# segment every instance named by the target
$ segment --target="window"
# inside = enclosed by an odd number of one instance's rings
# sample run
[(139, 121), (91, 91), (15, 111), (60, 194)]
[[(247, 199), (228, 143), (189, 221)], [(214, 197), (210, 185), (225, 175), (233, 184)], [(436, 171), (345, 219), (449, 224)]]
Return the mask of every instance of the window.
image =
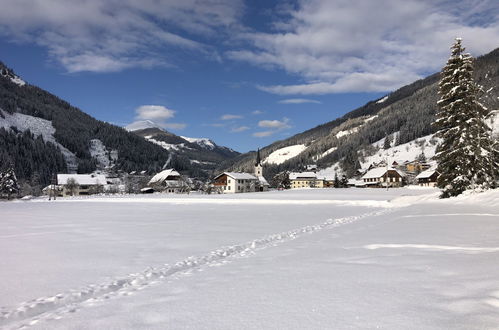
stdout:
[(228, 186), (228, 190), (231, 190), (231, 188), (232, 187)]

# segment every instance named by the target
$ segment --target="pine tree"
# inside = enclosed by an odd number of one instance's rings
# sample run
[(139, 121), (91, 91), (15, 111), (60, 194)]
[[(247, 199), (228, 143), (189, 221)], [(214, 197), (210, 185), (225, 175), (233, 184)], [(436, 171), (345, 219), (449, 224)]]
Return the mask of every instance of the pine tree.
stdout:
[(440, 99), (438, 103), (439, 110), (434, 125), (438, 129), (437, 136), (442, 138), (442, 143), (438, 146), (436, 157), (438, 164), (438, 170), (441, 174), (436, 185), (443, 190), (441, 197), (445, 198), (458, 195), (468, 189), (487, 189), (494, 186), (498, 171), (497, 157), (498, 153), (497, 144), (492, 140), (490, 128), (485, 121), (491, 115), (490, 111), (481, 104), (478, 99), (481, 88), (473, 81), (473, 58), (465, 52), (461, 44), (461, 39), (458, 38), (452, 47), (452, 54), (442, 71), (439, 86)]
[(337, 173), (335, 173), (334, 180), (334, 185), (333, 183), (334, 188), (340, 188), (340, 183)]
[(19, 187), (17, 179), (12, 164), (5, 172), (1, 173), (0, 174), (0, 195), (5, 195), (9, 200), (12, 195), (17, 195), (19, 192)]
[(386, 150), (390, 148), (391, 148), (392, 138), (392, 136), (391, 135), (387, 135), (385, 138), (384, 142), (383, 149)]

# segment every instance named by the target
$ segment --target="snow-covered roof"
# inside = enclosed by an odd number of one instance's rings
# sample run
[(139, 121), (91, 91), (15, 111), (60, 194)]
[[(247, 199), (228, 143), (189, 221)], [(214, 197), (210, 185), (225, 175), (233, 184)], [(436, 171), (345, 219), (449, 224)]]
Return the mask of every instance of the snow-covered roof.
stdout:
[(105, 175), (99, 174), (57, 174), (57, 181), (59, 185), (63, 185), (67, 184), (67, 181), (71, 178), (75, 180), (77, 184), (82, 185), (103, 185), (107, 184), (106, 178)]
[(180, 175), (176, 170), (172, 169), (166, 169), (168, 170), (163, 170), (163, 171), (153, 176), (153, 177), (149, 182), (149, 184), (161, 182), (166, 180), (168, 177), (173, 176), (180, 176)]
[(404, 175), (403, 173), (396, 169), (390, 167), (390, 168), (383, 167), (380, 167), (369, 170), (362, 178), (362, 179), (366, 179), (379, 178), (384, 176), (388, 169), (396, 172), (401, 176), (403, 177)]
[(260, 183), (261, 184), (265, 186), (269, 186), (269, 184), (266, 179), (262, 176), (259, 176), (258, 179)]
[(317, 179), (317, 174), (314, 172), (291, 172), (289, 175), (289, 179), (292, 180), (294, 180), (298, 178), (306, 178)]
[(435, 172), (439, 173), (435, 170), (437, 169), (429, 169), (422, 172), (416, 176), (416, 179), (421, 179), (430, 178)]
[(222, 174), (225, 174), (230, 177), (234, 179), (239, 179), (252, 180), (256, 180), (258, 179), (254, 176), (248, 173), (229, 172), (225, 172)]

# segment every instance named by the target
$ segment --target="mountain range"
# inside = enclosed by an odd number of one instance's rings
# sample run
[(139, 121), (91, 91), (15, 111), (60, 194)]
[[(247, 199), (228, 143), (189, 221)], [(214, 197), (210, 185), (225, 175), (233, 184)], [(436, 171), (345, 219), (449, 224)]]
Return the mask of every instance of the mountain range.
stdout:
[[(0, 161), (0, 168), (13, 164), (18, 177), (28, 183), (48, 184), (54, 173), (76, 172), (88, 173), (100, 168), (119, 172), (144, 171), (152, 175), (166, 167), (174, 167), (183, 174), (207, 180), (219, 171), (252, 171), (256, 155), (254, 151), (242, 154), (227, 147), (219, 146), (208, 138), (193, 138), (175, 135), (151, 121), (137, 122), (130, 126), (123, 128), (95, 119), (67, 102), (40, 88), (27, 83), (0, 61)], [(305, 169), (312, 165), (323, 171), (341, 172), (350, 177), (360, 168), (367, 166), (387, 139), (396, 153), (404, 149), (417, 148), (421, 151), (404, 154), (415, 155), (435, 147), (436, 141), (432, 137), (435, 131), (432, 125), (437, 107), (439, 74), (436, 73), (399, 89), (377, 100), (372, 101), (336, 119), (283, 140), (277, 141), (260, 150), (264, 165), (264, 175), (269, 179), (281, 171), (297, 171)], [(475, 79), (487, 92), (480, 101), (491, 109), (499, 109), (499, 48), (478, 58), (475, 63)]]
[[(149, 129), (130, 132), (123, 128), (96, 119), (54, 95), (36, 86), (27, 83), (0, 61), (0, 170), (13, 164), (16, 175), (21, 181), (33, 184), (48, 184), (55, 173), (65, 173), (70, 172), (87, 173), (100, 169), (118, 172), (145, 172), (149, 174), (155, 173), (166, 167), (173, 167), (182, 173), (194, 177), (205, 179), (211, 176), (216, 162), (226, 160), (239, 154), (231, 149), (220, 147), (207, 139), (192, 139), (179, 137), (154, 127)], [(166, 148), (160, 143), (175, 138), (179, 144), (178, 150)], [(148, 136), (149, 140), (143, 137)]]

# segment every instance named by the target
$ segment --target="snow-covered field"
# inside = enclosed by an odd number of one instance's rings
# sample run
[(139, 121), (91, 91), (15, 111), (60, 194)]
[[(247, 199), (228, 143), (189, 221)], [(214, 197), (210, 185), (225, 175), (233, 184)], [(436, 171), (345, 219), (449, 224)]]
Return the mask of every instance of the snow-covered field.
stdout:
[(313, 189), (232, 195), (165, 195), (60, 199), (55, 202), (39, 200), (0, 203), (0, 304), (0, 328), (62, 329), (402, 329), (497, 329), (499, 316), (499, 190), (441, 201), (437, 198), (438, 192), (432, 189), (353, 189)]

